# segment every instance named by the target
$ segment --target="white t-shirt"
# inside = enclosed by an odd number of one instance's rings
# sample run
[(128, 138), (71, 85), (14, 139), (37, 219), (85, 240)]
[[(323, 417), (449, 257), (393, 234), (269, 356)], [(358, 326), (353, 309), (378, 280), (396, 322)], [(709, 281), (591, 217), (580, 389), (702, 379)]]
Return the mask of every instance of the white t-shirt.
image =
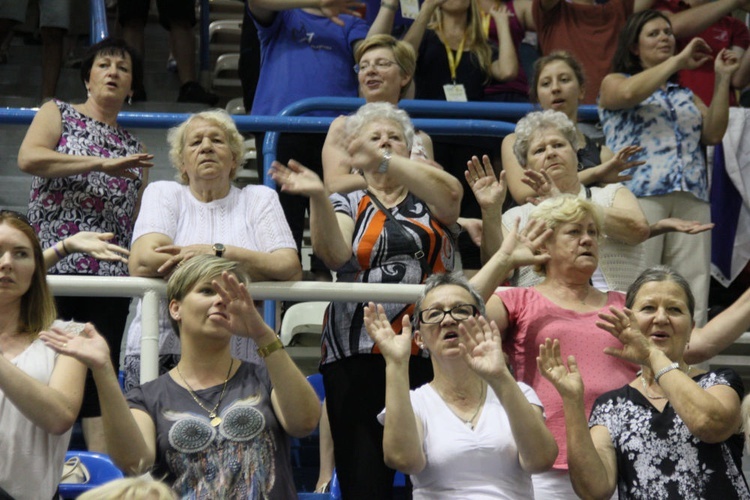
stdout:
[[(518, 458), (518, 452), (505, 410), (492, 390), (488, 390), (483, 409), (473, 430), (455, 415), (429, 383), (410, 392), (411, 401), (416, 417), (421, 420), (424, 431), (423, 446), (427, 464), (421, 473), (411, 476), (414, 500), (452, 500), (456, 499), (489, 500), (506, 499), (513, 500), (534, 498), (531, 476), (521, 468)], [(532, 388), (521, 382), (517, 382), (530, 404), (542, 407), (541, 402)], [(377, 418), (384, 423), (385, 409)]]
[[(51, 499), (59, 483), (71, 434), (71, 429), (60, 435), (51, 434), (35, 424), (18, 409), (0, 389), (0, 486), (17, 500)], [(21, 353), (10, 362), (39, 382), (48, 386), (58, 355), (37, 338)]]
[[(171, 181), (158, 181), (148, 185), (143, 194), (139, 215), (134, 227), (133, 242), (145, 234), (160, 233), (170, 237), (175, 245), (208, 244), (220, 243), (268, 253), (285, 248), (296, 249), (296, 245), (275, 191), (267, 187), (254, 185), (240, 189), (232, 186), (228, 195), (224, 198), (206, 203), (197, 200), (192, 194), (188, 186)], [(179, 340), (172, 330), (169, 318), (166, 300), (162, 300), (160, 305), (159, 334), (159, 354), (180, 354)], [(139, 301), (135, 318), (131, 323), (128, 333), (126, 355), (139, 355), (141, 340), (141, 301)], [(253, 341), (234, 336), (232, 340), (232, 354), (249, 362), (257, 361), (256, 347)]]

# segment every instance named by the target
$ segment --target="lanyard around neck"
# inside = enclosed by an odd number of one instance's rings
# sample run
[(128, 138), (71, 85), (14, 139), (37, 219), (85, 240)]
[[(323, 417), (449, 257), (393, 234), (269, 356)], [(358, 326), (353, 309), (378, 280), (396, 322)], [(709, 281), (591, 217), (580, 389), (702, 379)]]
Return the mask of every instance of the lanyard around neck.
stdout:
[(482, 30), (485, 36), (485, 37), (489, 37), (489, 34), (491, 18), (490, 14), (485, 12), (481, 12)]
[(456, 83), (457, 69), (460, 63), (463, 53), (464, 46), (466, 38), (466, 33), (464, 33), (458, 48), (455, 55), (450, 47), (447, 42), (444, 41), (444, 45), (446, 49), (448, 60), (449, 67), (452, 81)]

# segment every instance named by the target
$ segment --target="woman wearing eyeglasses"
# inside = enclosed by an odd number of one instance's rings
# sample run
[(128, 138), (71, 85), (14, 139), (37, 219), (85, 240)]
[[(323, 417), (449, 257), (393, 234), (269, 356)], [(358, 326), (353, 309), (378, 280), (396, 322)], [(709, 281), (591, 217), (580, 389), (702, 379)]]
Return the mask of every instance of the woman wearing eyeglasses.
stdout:
[(501, 336), (496, 324), (484, 318), (484, 301), (461, 274), (438, 274), (429, 278), (415, 308), (418, 329), (414, 334), (415, 341), (431, 353), (434, 380), (415, 390), (409, 391), (408, 357), (411, 340), (411, 326), (408, 316), (404, 316), (402, 335), (395, 334), (382, 306), (370, 303), (365, 312), (365, 322), (369, 334), (376, 342), (386, 361), (386, 405), (379, 418), (384, 427), (383, 448), (387, 465), (411, 475), (414, 499), (490, 498), (511, 499), (534, 499), (531, 474), (549, 469), (557, 457), (557, 445), (544, 421), (542, 404), (532, 387), (514, 379), (504, 359)]

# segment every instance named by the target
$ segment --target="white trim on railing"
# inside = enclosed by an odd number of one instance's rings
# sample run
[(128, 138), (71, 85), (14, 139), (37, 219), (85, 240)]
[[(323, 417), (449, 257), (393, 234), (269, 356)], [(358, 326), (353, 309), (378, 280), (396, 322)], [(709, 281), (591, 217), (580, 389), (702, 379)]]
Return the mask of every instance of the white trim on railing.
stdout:
[[(141, 384), (154, 379), (158, 376), (158, 328), (159, 298), (166, 297), (166, 284), (162, 279), (126, 277), (68, 276), (50, 275), (47, 280), (56, 295), (77, 296), (143, 297), (142, 309)], [(317, 300), (395, 302), (409, 303), (415, 302), (424, 285), (394, 284), (301, 282), (259, 282), (250, 284), (248, 288), (254, 299), (302, 301)]]

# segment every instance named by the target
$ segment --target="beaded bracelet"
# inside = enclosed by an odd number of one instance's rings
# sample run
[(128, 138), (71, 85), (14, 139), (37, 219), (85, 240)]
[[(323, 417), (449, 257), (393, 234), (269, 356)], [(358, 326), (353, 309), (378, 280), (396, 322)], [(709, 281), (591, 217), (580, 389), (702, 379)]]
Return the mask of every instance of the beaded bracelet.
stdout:
[(660, 378), (665, 374), (672, 370), (679, 369), (679, 364), (676, 362), (674, 362), (661, 369), (655, 374), (654, 379), (658, 384)]

